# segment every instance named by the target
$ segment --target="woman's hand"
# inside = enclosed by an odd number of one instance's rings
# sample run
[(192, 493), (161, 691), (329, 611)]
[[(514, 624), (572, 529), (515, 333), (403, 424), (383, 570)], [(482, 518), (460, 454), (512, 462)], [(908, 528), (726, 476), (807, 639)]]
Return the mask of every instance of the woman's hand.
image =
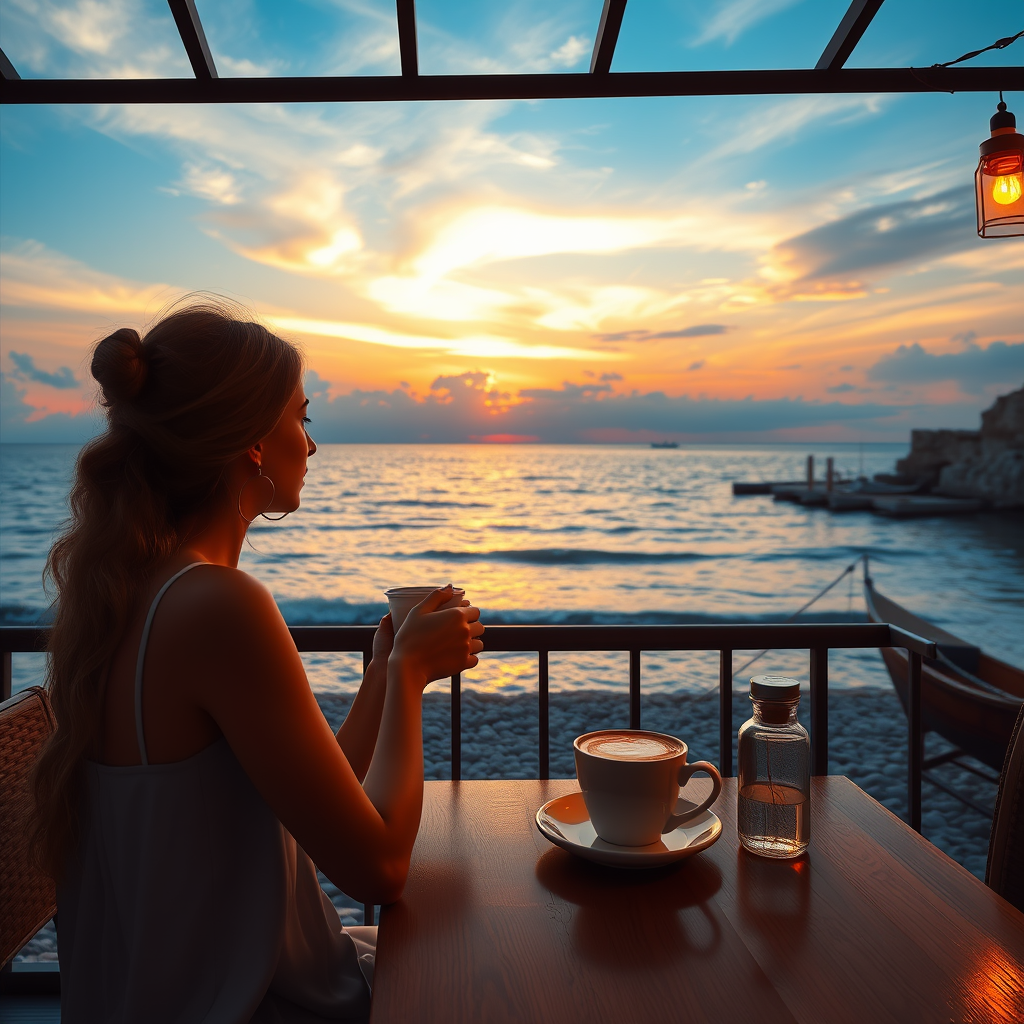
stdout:
[(395, 637), (393, 622), (390, 612), (382, 618), (374, 635), (372, 647), (372, 661), (385, 668), (394, 645)]
[(460, 607), (441, 609), (442, 605), (451, 600), (453, 588), (449, 585), (434, 592), (410, 611), (395, 639), (390, 659), (391, 664), (400, 663), (402, 669), (414, 672), (424, 686), (434, 680), (450, 676), (473, 667), (478, 663), (477, 654), (484, 648), (480, 638), (485, 629), (479, 620), (479, 610), (465, 600)]

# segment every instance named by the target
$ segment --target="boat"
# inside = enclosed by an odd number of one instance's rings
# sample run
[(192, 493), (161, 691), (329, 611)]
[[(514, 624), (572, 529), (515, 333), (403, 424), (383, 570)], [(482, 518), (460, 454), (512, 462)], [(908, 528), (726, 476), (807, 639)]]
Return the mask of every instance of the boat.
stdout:
[(774, 487), (797, 487), (804, 486), (803, 481), (732, 481), (732, 492), (734, 496), (759, 495), (770, 495)]
[(872, 510), (874, 499), (872, 495), (859, 492), (842, 490), (829, 492), (827, 499), (828, 506), (831, 511), (842, 512), (864, 510)]
[[(892, 624), (935, 642), (938, 649), (938, 659), (922, 658), (921, 689), (922, 729), (938, 733), (959, 749), (931, 760), (932, 764), (952, 760), (960, 754), (970, 755), (998, 772), (1002, 768), (1008, 744), (1024, 699), (1024, 671), (985, 653), (978, 647), (912, 613), (894, 601), (881, 595), (875, 588), (865, 560), (864, 592), (869, 621)], [(881, 648), (881, 654), (906, 713), (908, 700), (908, 656), (905, 650), (898, 648)]]
[(872, 480), (862, 477), (851, 483), (848, 488), (851, 493), (876, 496), (892, 496), (911, 495), (919, 493), (923, 486), (919, 483), (894, 483), (889, 480), (880, 478), (884, 475), (876, 475)]
[(904, 495), (900, 496), (877, 496), (872, 499), (872, 506), (874, 511), (893, 518), (917, 518), (921, 517), (971, 514), (984, 510), (985, 504), (982, 500), (952, 498), (930, 495)]
[(678, 442), (670, 441), (665, 441), (661, 442), (651, 442), (651, 448), (656, 449), (677, 449), (679, 446)]

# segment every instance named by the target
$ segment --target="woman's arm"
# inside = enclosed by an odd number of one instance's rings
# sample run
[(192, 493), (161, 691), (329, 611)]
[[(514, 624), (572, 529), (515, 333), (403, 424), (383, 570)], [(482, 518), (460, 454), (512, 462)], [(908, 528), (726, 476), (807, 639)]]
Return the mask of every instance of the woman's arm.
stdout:
[(419, 820), (423, 782), (421, 696), (426, 683), (476, 665), (482, 630), (475, 607), (435, 610), (451, 597), (449, 590), (439, 591), (409, 614), (391, 652), (378, 734), (363, 786), (313, 698), (296, 648), (269, 592), (245, 574), (229, 569), (206, 569), (202, 594), (194, 594), (187, 609), (189, 642), (172, 654), (189, 698), (215, 720), (251, 781), (296, 840), (337, 887), (363, 902), (386, 903), (397, 899), (404, 885)]
[(395, 641), (390, 613), (382, 619), (374, 637), (371, 661), (364, 674), (363, 680), (344, 721), (336, 734), (336, 738), (357, 777), (361, 782), (365, 778), (376, 744), (384, 705), (387, 682), (387, 664)]

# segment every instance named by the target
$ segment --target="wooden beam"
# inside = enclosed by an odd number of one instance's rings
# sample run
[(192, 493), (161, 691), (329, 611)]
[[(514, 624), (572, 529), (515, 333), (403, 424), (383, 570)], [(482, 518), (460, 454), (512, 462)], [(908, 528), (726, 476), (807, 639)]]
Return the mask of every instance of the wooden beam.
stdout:
[(3, 80), (10, 81), (20, 80), (20, 76), (1, 48), (0, 51), (0, 76)]
[(590, 74), (609, 74), (627, 0), (605, 0), (595, 41), (590, 68)]
[(852, 0), (851, 4), (842, 20), (815, 66), (815, 70), (826, 70), (837, 71), (842, 68), (881, 6), (883, 0)]
[(612, 73), (603, 75), (571, 74), (342, 77), (175, 79), (0, 80), (0, 103), (34, 104), (376, 102), (380, 101), (515, 100), (666, 96), (838, 94), (1024, 91), (1024, 67), (986, 67), (845, 69), (836, 72), (807, 69), (785, 70)]
[(168, 0), (168, 4), (175, 21), (180, 36), (197, 80), (211, 80), (219, 78), (209, 47), (202, 24), (193, 0)]
[(397, 15), (402, 77), (418, 77), (418, 61), (415, 4), (415, 0), (397, 0)]

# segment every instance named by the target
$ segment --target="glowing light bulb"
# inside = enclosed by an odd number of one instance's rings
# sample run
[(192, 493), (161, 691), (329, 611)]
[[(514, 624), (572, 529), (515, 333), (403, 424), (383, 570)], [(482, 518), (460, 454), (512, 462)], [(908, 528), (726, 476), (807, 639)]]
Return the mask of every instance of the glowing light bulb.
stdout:
[(993, 185), (992, 197), (995, 202), (1001, 205), (1010, 205), (1020, 200), (1022, 195), (1022, 174), (1011, 174), (997, 177)]

